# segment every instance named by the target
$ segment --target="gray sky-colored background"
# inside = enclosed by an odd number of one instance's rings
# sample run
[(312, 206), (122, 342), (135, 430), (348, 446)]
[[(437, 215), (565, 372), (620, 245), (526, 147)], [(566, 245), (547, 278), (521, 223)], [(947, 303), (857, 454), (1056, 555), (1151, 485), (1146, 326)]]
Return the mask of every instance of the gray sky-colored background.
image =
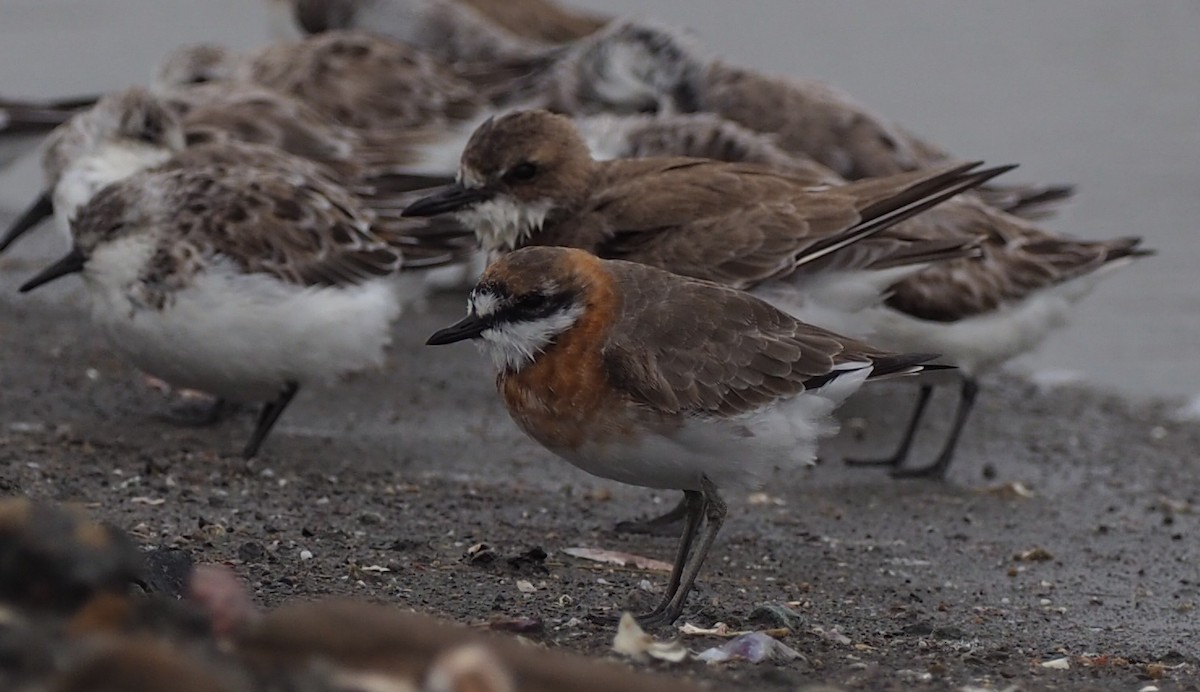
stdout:
[[(577, 0), (574, 4), (614, 13), (634, 13), (690, 27), (714, 50), (735, 61), (776, 73), (827, 79), (872, 108), (962, 156), (1023, 164), (1016, 176), (1038, 181), (1074, 181), (1082, 190), (1076, 203), (1046, 227), (1085, 237), (1141, 235), (1161, 253), (1108, 279), (1081, 307), (1073, 323), (1036, 354), (1016, 364), (1027, 371), (1079, 371), (1086, 379), (1134, 394), (1190, 397), (1200, 394), (1200, 290), (1200, 44), (1195, 40), (1200, 8), (1194, 0), (1156, 0), (1151, 4), (1114, 0), (997, 1), (956, 0), (803, 0)], [(212, 40), (245, 47), (265, 41), (269, 35), (265, 4), (251, 0), (0, 0), (0, 95), (51, 96), (105, 90), (145, 81), (154, 63), (179, 43)], [(0, 174), (0, 209), (12, 210), (27, 202), (40, 184), (37, 169), (30, 159)]]

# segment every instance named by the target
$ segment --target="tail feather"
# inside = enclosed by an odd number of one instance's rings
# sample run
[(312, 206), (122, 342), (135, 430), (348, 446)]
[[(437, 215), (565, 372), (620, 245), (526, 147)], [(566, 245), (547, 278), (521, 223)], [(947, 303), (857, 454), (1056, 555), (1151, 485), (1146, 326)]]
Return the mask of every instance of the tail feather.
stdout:
[(1123, 237), (1110, 240), (1105, 243), (1107, 251), (1105, 262), (1110, 262), (1128, 257), (1130, 258), (1150, 256), (1154, 255), (1158, 252), (1153, 249), (1139, 247), (1143, 239), (1139, 237)]
[(1032, 184), (990, 185), (982, 186), (975, 192), (987, 205), (1029, 220), (1041, 219), (1053, 215), (1057, 210), (1057, 206), (1073, 197), (1076, 191), (1075, 185), (1066, 184), (1038, 185)]
[(953, 365), (939, 364), (928, 362), (939, 358), (941, 354), (927, 353), (905, 353), (901, 354), (890, 354), (879, 356), (873, 358), (873, 369), (867, 381), (873, 381), (911, 375), (927, 371), (954, 369)]
[[(919, 374), (923, 372), (955, 369), (954, 365), (938, 364), (928, 362), (940, 357), (939, 354), (924, 353), (887, 354), (874, 354), (869, 357), (872, 369), (866, 381), (872, 382)], [(806, 390), (818, 389), (855, 370), (856, 369), (835, 369), (821, 375), (805, 380), (804, 385)]]

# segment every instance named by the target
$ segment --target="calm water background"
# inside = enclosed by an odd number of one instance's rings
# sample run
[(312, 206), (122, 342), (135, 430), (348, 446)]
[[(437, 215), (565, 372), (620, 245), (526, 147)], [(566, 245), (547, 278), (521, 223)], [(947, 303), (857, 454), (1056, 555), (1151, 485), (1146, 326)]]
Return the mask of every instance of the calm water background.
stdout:
[[(1136, 3), (1125, 0), (1080, 0), (980, 2), (973, 0), (804, 0), (578, 0), (575, 4), (615, 13), (636, 13), (692, 28), (710, 48), (734, 61), (771, 72), (828, 79), (870, 107), (964, 157), (1023, 164), (1016, 175), (1032, 181), (1074, 181), (1082, 190), (1076, 203), (1046, 226), (1053, 230), (1093, 238), (1139, 234), (1161, 254), (1111, 276), (1081, 307), (1073, 323), (1016, 368), (1044, 373), (1077, 373), (1087, 380), (1136, 395), (1196, 396), (1200, 391), (1200, 290), (1200, 43), (1194, 39), (1200, 22), (1200, 3), (1190, 0)], [(269, 35), (266, 7), (255, 0), (0, 0), (0, 95), (51, 96), (107, 90), (146, 80), (154, 63), (180, 43), (213, 40), (240, 48), (259, 44)], [(0, 175), (0, 209), (11, 211), (27, 202), (40, 185), (36, 164), (29, 157)]]

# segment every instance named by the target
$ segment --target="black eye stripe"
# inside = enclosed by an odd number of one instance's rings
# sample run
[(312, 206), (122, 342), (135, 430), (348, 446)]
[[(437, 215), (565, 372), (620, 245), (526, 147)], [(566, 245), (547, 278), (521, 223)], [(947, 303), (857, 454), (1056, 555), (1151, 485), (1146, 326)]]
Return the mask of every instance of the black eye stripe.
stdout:
[(541, 319), (566, 309), (574, 301), (574, 295), (569, 292), (549, 294), (538, 292), (523, 295), (515, 299), (512, 303), (501, 308), (496, 315), (498, 321), (529, 321)]

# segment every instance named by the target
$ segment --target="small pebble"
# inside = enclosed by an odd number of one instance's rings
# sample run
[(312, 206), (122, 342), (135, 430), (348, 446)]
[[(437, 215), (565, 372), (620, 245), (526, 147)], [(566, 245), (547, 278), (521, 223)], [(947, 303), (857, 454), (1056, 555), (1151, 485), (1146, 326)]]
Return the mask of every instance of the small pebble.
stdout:
[(301, 551), (299, 555), (300, 559), (305, 561), (313, 559), (314, 555), (310, 550), (305, 549)]

